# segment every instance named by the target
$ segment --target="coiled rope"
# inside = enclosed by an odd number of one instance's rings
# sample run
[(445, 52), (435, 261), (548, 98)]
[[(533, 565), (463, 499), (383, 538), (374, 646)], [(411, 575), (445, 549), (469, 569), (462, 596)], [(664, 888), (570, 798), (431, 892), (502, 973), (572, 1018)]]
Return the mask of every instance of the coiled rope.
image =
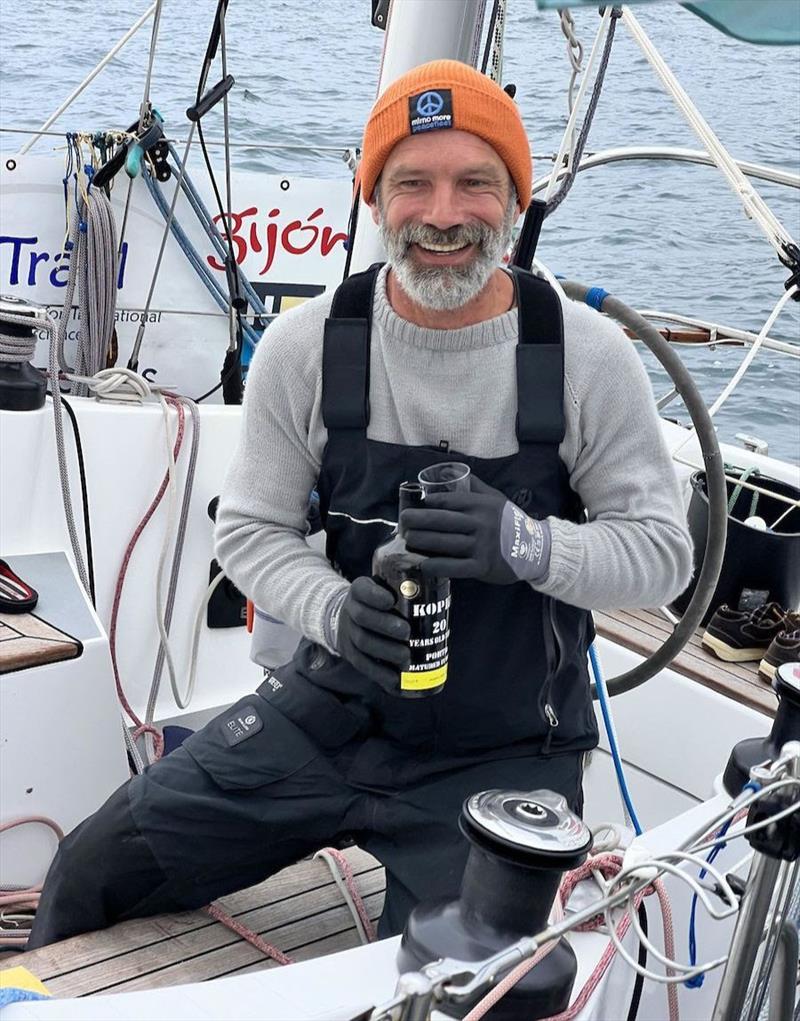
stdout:
[[(89, 377), (106, 367), (114, 331), (117, 289), (116, 230), (111, 204), (103, 191), (91, 188), (91, 183), (84, 189), (76, 179), (77, 198), (72, 207), (66, 250), (71, 253), (69, 275), (63, 301), (65, 312), (72, 307), (75, 289), (78, 284), (80, 325), (75, 366), (71, 368), (66, 362), (65, 348), (69, 319), (66, 314), (61, 318), (58, 328), (58, 362), (63, 371)], [(71, 390), (77, 396), (87, 396), (88, 386), (79, 381)], [(92, 167), (86, 166), (87, 173), (93, 174)]]
[[(30, 926), (19, 926), (17, 917), (6, 917), (6, 911), (12, 916), (24, 916), (18, 920), (28, 921), (28, 913), (34, 912), (38, 906), (42, 889), (42, 883), (31, 886), (17, 886), (3, 885), (0, 889), (0, 921), (3, 925), (0, 929), (0, 947), (23, 950), (30, 935)], [(59, 842), (64, 838), (64, 832), (58, 824), (47, 816), (33, 815), (0, 823), (0, 834), (24, 824), (41, 824), (51, 828)], [(5, 923), (10, 921), (13, 928), (5, 928)]]
[(29, 328), (22, 336), (18, 336), (2, 332), (2, 322), (14, 322), (9, 315), (3, 314), (0, 323), (0, 363), (18, 363), (28, 361), (33, 357), (36, 345), (36, 339), (35, 329), (39, 328), (42, 320), (29, 316), (19, 316), (15, 319)]

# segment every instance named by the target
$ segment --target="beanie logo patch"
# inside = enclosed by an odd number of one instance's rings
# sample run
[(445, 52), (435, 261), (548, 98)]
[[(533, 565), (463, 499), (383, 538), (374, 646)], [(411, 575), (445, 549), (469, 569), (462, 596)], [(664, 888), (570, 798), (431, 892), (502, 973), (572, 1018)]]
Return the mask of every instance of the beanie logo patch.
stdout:
[(450, 89), (428, 90), (409, 97), (409, 119), (410, 133), (414, 134), (430, 130), (435, 130), (453, 127), (452, 99), (452, 93)]

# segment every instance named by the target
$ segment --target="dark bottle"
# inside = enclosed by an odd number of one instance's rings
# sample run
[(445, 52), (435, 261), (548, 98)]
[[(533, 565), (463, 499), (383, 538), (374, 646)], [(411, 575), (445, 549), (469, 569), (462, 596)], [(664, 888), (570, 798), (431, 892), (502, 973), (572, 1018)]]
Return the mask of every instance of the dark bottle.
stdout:
[[(448, 656), (450, 591), (450, 579), (429, 579), (422, 576), (421, 565), (427, 558), (408, 549), (400, 524), (390, 539), (378, 546), (373, 555), (372, 568), (373, 577), (393, 593), (396, 600), (395, 608), (410, 624), (410, 665), (399, 676), (399, 693), (405, 697), (424, 697), (442, 692), (447, 676)], [(421, 505), (425, 500), (422, 485), (406, 482), (399, 488), (399, 513), (408, 508)]]

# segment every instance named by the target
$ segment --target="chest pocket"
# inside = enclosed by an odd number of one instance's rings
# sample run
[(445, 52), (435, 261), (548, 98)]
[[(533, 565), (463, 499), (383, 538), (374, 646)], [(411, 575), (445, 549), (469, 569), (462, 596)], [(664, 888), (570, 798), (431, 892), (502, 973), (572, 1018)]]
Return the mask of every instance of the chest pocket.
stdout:
[(183, 747), (212, 778), (219, 787), (225, 790), (250, 790), (287, 778), (302, 768), (320, 754), (318, 747), (294, 724), (258, 695), (254, 694), (241, 699), (184, 742)]

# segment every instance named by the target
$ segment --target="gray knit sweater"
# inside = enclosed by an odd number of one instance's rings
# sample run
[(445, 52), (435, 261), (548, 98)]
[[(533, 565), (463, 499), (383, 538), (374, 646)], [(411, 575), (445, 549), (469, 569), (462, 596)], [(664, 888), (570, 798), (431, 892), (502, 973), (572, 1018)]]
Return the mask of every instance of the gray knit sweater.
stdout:
[[(566, 434), (558, 452), (587, 511), (589, 521), (578, 524), (550, 517), (552, 547), (549, 573), (536, 589), (583, 608), (649, 607), (664, 604), (680, 592), (690, 579), (692, 556), (679, 487), (663, 439), (649, 381), (633, 345), (616, 325), (584, 305), (564, 301)], [(323, 330), (333, 294), (328, 292), (281, 315), (267, 330), (249, 369), (239, 442), (222, 489), (216, 524), (216, 554), (226, 574), (258, 607), (334, 651), (333, 614), (349, 584), (305, 538), (307, 502), (318, 475), (327, 436), (321, 413), (321, 373)], [(371, 353), (369, 439), (407, 445), (437, 445), (447, 439), (450, 449), (483, 459), (515, 454), (517, 309), (488, 321), (456, 330), (425, 329), (400, 318), (388, 302), (383, 269), (376, 288)]]

